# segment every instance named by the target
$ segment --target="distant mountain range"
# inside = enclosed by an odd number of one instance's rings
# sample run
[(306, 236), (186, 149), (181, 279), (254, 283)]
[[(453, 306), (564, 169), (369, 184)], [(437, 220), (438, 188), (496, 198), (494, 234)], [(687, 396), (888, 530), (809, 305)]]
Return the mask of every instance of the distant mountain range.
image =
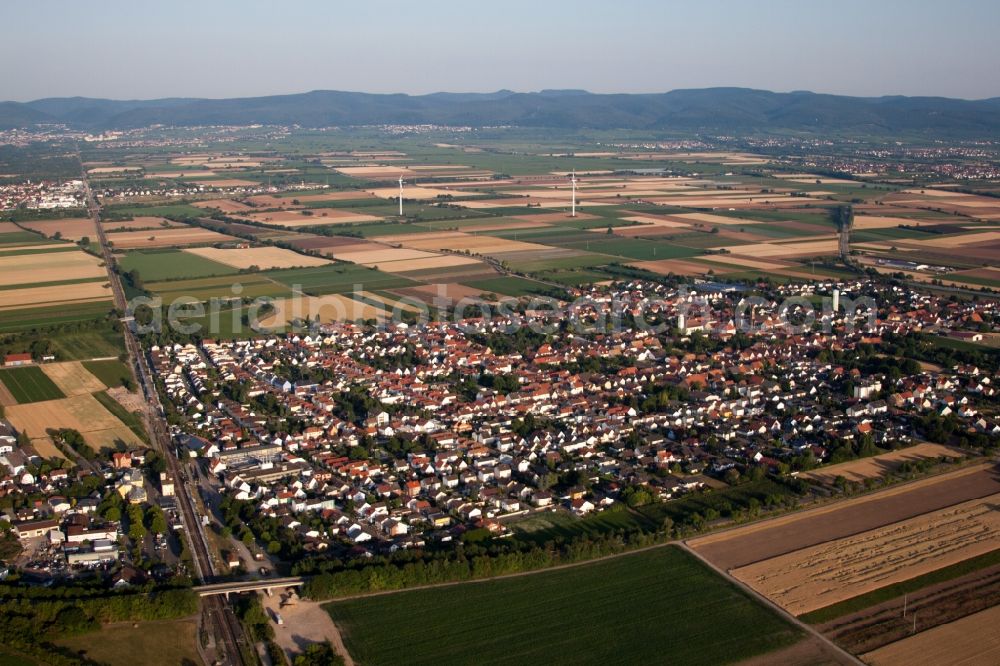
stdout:
[(26, 127), (38, 123), (64, 123), (78, 128), (96, 130), (139, 127), (155, 124), (178, 126), (264, 124), (299, 125), (308, 127), (392, 124), (427, 124), (483, 126), (507, 125), (565, 129), (620, 129), (751, 133), (798, 132), (866, 135), (995, 136), (1000, 129), (1000, 98), (973, 101), (947, 98), (894, 96), (867, 98), (799, 92), (781, 93), (741, 88), (684, 89), (654, 94), (595, 94), (580, 90), (547, 90), (530, 94), (503, 90), (493, 93), (438, 93), (420, 96), (331, 91), (247, 98), (221, 99), (175, 98), (125, 101), (84, 98), (48, 98), (25, 103), (0, 101), (0, 128)]

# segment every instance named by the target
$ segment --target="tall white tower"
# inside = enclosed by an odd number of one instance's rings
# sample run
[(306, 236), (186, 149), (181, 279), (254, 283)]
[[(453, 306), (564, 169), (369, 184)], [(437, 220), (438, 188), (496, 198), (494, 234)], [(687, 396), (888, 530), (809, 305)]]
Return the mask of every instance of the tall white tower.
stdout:
[(834, 288), (832, 298), (832, 308), (835, 313), (839, 310), (840, 290)]
[(401, 173), (399, 180), (399, 216), (402, 217), (403, 215), (403, 178)]
[(572, 173), (571, 181), (572, 187), (572, 196), (571, 213), (571, 217), (576, 217), (576, 190), (577, 180), (575, 176), (575, 168)]

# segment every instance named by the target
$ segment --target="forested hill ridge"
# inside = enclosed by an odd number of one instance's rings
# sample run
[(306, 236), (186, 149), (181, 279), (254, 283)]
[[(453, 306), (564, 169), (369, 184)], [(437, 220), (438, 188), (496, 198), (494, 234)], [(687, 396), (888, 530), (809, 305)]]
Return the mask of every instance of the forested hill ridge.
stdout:
[(924, 135), (936, 137), (980, 137), (1000, 132), (1000, 97), (976, 101), (946, 98), (893, 96), (869, 98), (798, 92), (780, 93), (742, 88), (685, 89), (653, 94), (595, 94), (580, 90), (547, 90), (539, 92), (439, 93), (418, 96), (332, 91), (233, 99), (202, 99), (180, 98), (122, 101), (85, 98), (52, 98), (26, 102), (0, 102), (0, 128), (24, 127), (39, 123), (63, 123), (82, 129), (134, 128), (157, 124), (175, 126), (264, 124), (299, 125), (308, 127), (394, 124), (432, 124), (482, 127), (503, 125), (566, 129), (618, 129), (752, 133), (797, 132), (872, 135)]

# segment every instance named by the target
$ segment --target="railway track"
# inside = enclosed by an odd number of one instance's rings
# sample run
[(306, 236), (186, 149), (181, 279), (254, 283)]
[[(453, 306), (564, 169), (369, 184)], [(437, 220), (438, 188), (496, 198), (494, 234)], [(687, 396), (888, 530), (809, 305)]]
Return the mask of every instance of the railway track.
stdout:
[[(123, 319), (123, 333), (132, 373), (144, 397), (144, 419), (153, 445), (163, 457), (174, 480), (175, 492), (184, 530), (192, 556), (195, 577), (204, 584), (214, 582), (217, 572), (211, 557), (203, 527), (194, 508), (186, 477), (182, 473), (170, 444), (170, 437), (163, 416), (163, 411), (149, 365), (132, 328), (130, 318)], [(215, 635), (220, 638), (223, 646), (217, 662), (226, 666), (243, 666), (244, 662), (240, 647), (245, 640), (243, 629), (224, 596), (214, 596), (203, 599), (203, 611), (208, 623), (216, 628)], [(112, 253), (100, 221), (100, 208), (92, 191), (81, 159), (81, 171), (84, 184), (88, 211), (94, 222), (113, 295), (115, 305), (122, 313), (127, 313), (127, 299), (119, 276), (115, 271)]]

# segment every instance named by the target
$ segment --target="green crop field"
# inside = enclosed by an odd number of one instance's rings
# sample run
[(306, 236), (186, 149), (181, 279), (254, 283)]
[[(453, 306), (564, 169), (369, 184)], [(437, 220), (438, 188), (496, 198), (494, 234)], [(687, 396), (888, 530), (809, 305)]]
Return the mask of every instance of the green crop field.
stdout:
[(4, 257), (33, 254), (47, 254), (77, 250), (79, 248), (74, 244), (54, 244), (43, 247), (38, 247), (26, 246), (32, 249), (18, 249), (21, 247), (26, 247), (17, 245), (11, 246), (7, 246), (0, 244), (0, 257)]
[(104, 316), (113, 309), (113, 304), (110, 298), (105, 301), (42, 307), (29, 307), (21, 309), (4, 311), (0, 320), (0, 333), (13, 332), (84, 321), (92, 321)]
[(539, 273), (537, 277), (542, 280), (575, 287), (581, 285), (607, 281), (614, 279), (611, 275), (595, 271), (581, 270), (570, 270), (566, 271), (552, 271)]
[(206, 211), (187, 204), (168, 204), (170, 205), (147, 206), (113, 206), (106, 209), (108, 213), (120, 215), (169, 217), (169, 218), (197, 217), (207, 216)]
[(132, 377), (130, 370), (125, 364), (115, 359), (113, 360), (87, 361), (82, 363), (83, 367), (89, 372), (99, 379), (104, 385), (110, 388), (120, 386), (127, 381), (131, 381)]
[(34, 282), (29, 285), (24, 284), (0, 285), (0, 291), (5, 291), (23, 289), (29, 286), (33, 288), (40, 287), (50, 287), (66, 285), (75, 285), (87, 283), (108, 283), (107, 277), (97, 277), (95, 278), (81, 278), (64, 280), (48, 281), (40, 281)]
[(265, 275), (288, 286), (298, 285), (304, 292), (313, 295), (320, 295), (351, 292), (355, 285), (360, 285), (360, 289), (367, 290), (385, 289), (412, 285), (413, 281), (406, 278), (353, 264), (334, 264), (332, 265), (307, 268), (268, 271)]
[(235, 297), (247, 298), (288, 296), (291, 292), (287, 287), (267, 278), (264, 274), (238, 274), (240, 275), (222, 276), (150, 283), (145, 284), (145, 288), (162, 298), (163, 302), (168, 305), (176, 299), (184, 298), (205, 301), (214, 298), (225, 299)]
[(0, 372), (0, 380), (7, 388), (19, 404), (57, 399), (66, 397), (46, 374), (37, 366), (7, 368)]
[(237, 274), (238, 270), (229, 266), (180, 250), (168, 250), (164, 251), (155, 251), (129, 252), (117, 261), (123, 271), (137, 270), (144, 282), (167, 280), (181, 278), (195, 278)]
[(592, 239), (561, 244), (562, 246), (582, 250), (591, 250), (638, 260), (646, 260), (687, 258), (702, 255), (702, 250), (680, 246), (670, 242), (654, 241), (643, 239), (622, 239), (615, 237), (597, 235)]
[[(569, 256), (532, 259), (530, 252), (518, 253), (524, 255), (524, 259), (514, 259), (507, 261), (514, 270), (528, 273), (562, 269), (589, 268), (603, 266), (613, 263), (625, 263), (620, 256), (581, 251)], [(602, 249), (601, 245), (595, 243), (591, 246), (595, 251)]]
[(60, 332), (53, 333), (48, 338), (52, 346), (52, 350), (57, 354), (60, 360), (84, 360), (96, 358), (116, 357), (124, 351), (124, 340), (122, 334), (113, 330), (108, 325), (87, 330)]
[(349, 232), (366, 238), (397, 234), (404, 234), (417, 233), (431, 231), (427, 225), (421, 224), (398, 223), (392, 222), (384, 222), (382, 223), (354, 224), (350, 225), (339, 225), (333, 229), (334, 233), (339, 232)]
[(4, 246), (8, 249), (14, 249), (15, 246), (22, 245), (27, 245), (58, 244), (53, 240), (47, 239), (40, 234), (28, 231), (24, 231), (17, 227), (5, 224), (4, 227), (9, 227), (16, 230), (7, 231), (0, 234), (0, 246)]
[(532, 295), (550, 289), (547, 285), (537, 282), (518, 277), (498, 277), (496, 278), (463, 282), (468, 286), (480, 290), (485, 293), (494, 293), (509, 296), (519, 296)]
[(801, 639), (801, 633), (683, 551), (670, 546), (561, 570), (505, 579), (473, 583), (330, 603), (325, 607), (342, 632), (349, 652), (359, 664), (497, 664), (520, 663), (559, 664), (680, 663), (691, 665), (733, 663), (790, 645)]

